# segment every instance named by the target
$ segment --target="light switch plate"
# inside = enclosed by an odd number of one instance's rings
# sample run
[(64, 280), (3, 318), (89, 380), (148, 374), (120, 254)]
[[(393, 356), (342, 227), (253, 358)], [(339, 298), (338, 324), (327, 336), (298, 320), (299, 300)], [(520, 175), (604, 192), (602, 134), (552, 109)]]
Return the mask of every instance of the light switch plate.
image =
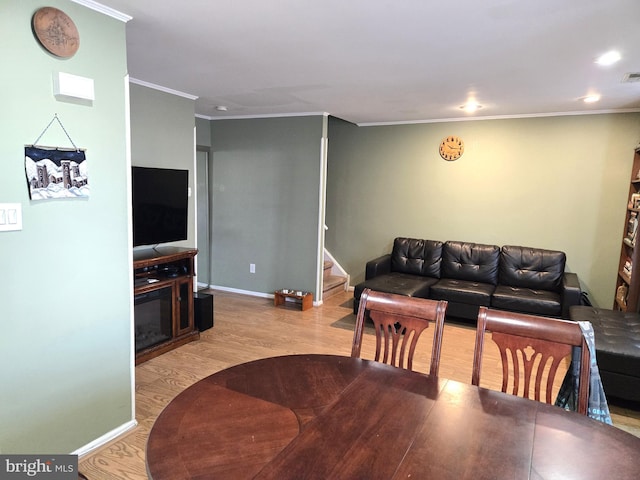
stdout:
[(22, 209), (20, 203), (0, 203), (0, 231), (11, 231), (22, 230)]

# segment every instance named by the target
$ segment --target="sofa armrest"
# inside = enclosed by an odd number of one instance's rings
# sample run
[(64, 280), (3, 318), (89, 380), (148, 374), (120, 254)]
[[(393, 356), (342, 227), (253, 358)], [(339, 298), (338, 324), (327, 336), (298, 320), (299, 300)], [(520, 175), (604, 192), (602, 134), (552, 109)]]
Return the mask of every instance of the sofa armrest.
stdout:
[(368, 280), (377, 276), (384, 274), (390, 273), (391, 269), (391, 254), (386, 254), (375, 259), (371, 260), (366, 263), (365, 280)]
[(577, 274), (569, 272), (564, 272), (562, 282), (562, 317), (568, 319), (569, 318), (569, 310), (572, 305), (580, 305), (581, 301), (581, 292), (579, 280)]

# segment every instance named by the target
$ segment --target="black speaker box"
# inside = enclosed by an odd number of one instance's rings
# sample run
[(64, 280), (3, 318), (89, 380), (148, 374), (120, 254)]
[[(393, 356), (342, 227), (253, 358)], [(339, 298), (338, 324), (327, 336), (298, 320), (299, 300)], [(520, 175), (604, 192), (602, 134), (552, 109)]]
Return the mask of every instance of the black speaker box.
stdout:
[(195, 323), (199, 331), (203, 331), (213, 327), (214, 323), (213, 306), (213, 295), (199, 292), (194, 294), (194, 315)]

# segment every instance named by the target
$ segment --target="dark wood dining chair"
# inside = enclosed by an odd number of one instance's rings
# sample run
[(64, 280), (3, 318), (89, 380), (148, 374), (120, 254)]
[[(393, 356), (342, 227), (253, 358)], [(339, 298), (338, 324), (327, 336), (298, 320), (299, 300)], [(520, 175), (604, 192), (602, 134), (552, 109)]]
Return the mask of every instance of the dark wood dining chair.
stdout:
[(442, 339), (447, 302), (431, 300), (379, 292), (369, 289), (365, 289), (361, 296), (354, 333), (351, 356), (360, 357), (364, 331), (367, 321), (371, 321), (375, 327), (376, 347), (374, 360), (409, 370), (413, 370), (413, 360), (418, 340), (423, 331), (433, 322), (434, 328), (429, 375), (438, 376)]
[(589, 391), (590, 354), (580, 327), (577, 323), (565, 320), (490, 309), (486, 307), (480, 307), (478, 316), (472, 378), (472, 385), (479, 386), (485, 336), (485, 332), (490, 332), (492, 340), (499, 348), (502, 364), (502, 392), (529, 398), (533, 384), (535, 400), (553, 404), (552, 391), (559, 365), (567, 356), (571, 357), (573, 346), (582, 347), (579, 380), (578, 403), (578, 412), (586, 415)]

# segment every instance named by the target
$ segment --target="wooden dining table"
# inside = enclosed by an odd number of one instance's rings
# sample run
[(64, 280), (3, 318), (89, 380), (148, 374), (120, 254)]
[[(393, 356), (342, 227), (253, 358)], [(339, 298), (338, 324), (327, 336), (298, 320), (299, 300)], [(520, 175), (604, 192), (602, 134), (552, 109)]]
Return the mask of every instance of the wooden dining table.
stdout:
[(437, 479), (558, 479), (569, 480), (640, 479), (640, 439), (614, 427), (554, 406), (454, 381), (400, 369), (376, 362), (349, 357), (311, 354), (267, 358), (235, 366), (209, 376), (183, 391), (159, 415), (148, 437), (146, 460), (149, 477), (154, 480), (207, 479)]

